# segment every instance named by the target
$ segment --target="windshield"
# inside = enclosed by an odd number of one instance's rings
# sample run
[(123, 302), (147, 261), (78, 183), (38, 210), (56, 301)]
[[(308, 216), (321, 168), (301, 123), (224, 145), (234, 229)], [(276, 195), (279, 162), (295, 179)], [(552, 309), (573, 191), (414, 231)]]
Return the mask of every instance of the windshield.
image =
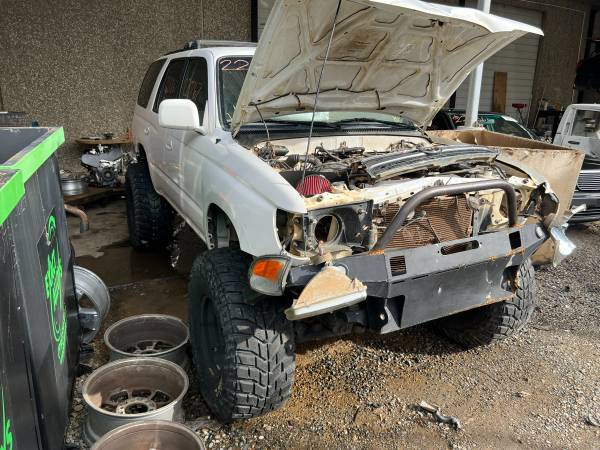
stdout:
[(229, 57), (219, 59), (217, 63), (218, 69), (219, 97), (219, 103), (221, 119), (224, 126), (229, 127), (232, 120), (236, 105), (246, 76), (251, 62), (252, 57)]
[[(227, 57), (218, 59), (219, 105), (222, 124), (229, 129), (240, 93), (252, 59), (251, 57)], [(332, 112), (316, 112), (315, 117), (316, 125), (356, 123), (371, 122), (384, 125), (415, 129), (414, 123), (407, 119), (399, 116), (374, 112), (346, 111), (334, 111)], [(310, 125), (313, 116), (312, 112), (303, 112), (271, 118), (266, 122), (287, 124)]]

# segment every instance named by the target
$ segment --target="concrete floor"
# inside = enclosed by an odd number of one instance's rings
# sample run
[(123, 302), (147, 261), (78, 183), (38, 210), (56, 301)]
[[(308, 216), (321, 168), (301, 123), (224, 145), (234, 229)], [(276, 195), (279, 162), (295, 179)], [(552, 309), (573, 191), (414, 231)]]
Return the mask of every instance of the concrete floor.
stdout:
[[(187, 280), (176, 273), (170, 265), (170, 258), (167, 252), (162, 253), (153, 251), (136, 251), (129, 244), (124, 199), (118, 199), (105, 206), (89, 207), (86, 211), (90, 219), (90, 231), (84, 234), (79, 234), (79, 223), (76, 217), (68, 217), (69, 230), (76, 255), (76, 264), (92, 270), (102, 278), (110, 290), (112, 304), (107, 318), (99, 335), (111, 324), (123, 318), (140, 314), (168, 314), (187, 320)], [(102, 345), (95, 345), (102, 363), (106, 356)]]

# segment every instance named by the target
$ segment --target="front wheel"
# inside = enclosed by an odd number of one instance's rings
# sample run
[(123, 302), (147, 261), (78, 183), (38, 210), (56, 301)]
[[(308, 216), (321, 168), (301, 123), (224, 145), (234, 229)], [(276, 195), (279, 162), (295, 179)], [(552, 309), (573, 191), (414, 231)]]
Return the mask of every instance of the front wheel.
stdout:
[(192, 269), (189, 291), (189, 318), (194, 361), (199, 379), (201, 393), (209, 407), (218, 419), (224, 422), (255, 417), (280, 408), (290, 396), (294, 377), (295, 363), (294, 329), (283, 313), (283, 309), (277, 300), (258, 294), (250, 289), (247, 276), (251, 258), (240, 250), (221, 248), (206, 252), (197, 258)]
[(535, 308), (536, 302), (536, 286), (534, 269), (530, 259), (526, 259), (517, 269), (510, 269), (509, 279), (513, 287), (514, 296), (511, 300), (492, 304), (441, 319), (433, 324), (448, 338), (465, 347), (474, 347), (489, 344), (509, 337), (521, 330), (529, 321)]

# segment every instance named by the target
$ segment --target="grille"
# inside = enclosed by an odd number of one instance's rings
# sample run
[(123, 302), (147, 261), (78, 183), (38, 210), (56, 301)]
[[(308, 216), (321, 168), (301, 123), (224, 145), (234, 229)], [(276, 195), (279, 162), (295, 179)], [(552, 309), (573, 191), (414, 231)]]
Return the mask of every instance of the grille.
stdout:
[[(441, 242), (446, 242), (471, 236), (472, 211), (469, 207), (466, 196), (451, 196), (449, 197), (438, 197), (422, 204), (415, 210), (415, 215), (404, 224), (395, 234), (388, 248), (414, 248)], [(379, 217), (383, 218), (383, 226), (379, 230), (379, 238), (381, 236), (399, 210), (399, 204), (386, 205), (385, 210), (379, 212)]]
[(586, 218), (595, 219), (595, 218), (600, 216), (600, 208), (588, 208), (587, 210), (579, 213), (574, 216), (575, 219), (582, 219)]
[(579, 176), (577, 184), (578, 188), (582, 191), (600, 191), (600, 171), (582, 171)]

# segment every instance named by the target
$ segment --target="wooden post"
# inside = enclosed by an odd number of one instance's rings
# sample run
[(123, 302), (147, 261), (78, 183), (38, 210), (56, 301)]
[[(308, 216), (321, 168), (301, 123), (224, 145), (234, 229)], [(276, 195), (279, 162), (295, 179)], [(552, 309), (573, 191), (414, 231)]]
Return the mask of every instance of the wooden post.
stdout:
[(494, 72), (493, 97), (493, 112), (504, 113), (506, 112), (507, 90), (507, 72)]

